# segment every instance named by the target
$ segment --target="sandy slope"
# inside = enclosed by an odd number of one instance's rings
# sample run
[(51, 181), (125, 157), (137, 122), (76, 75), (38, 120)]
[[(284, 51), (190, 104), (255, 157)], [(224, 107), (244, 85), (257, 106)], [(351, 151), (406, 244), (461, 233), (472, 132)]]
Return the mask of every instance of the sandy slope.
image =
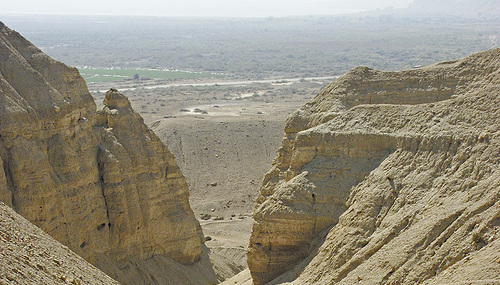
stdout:
[(0, 284), (119, 284), (76, 254), (22, 217), (9, 207), (0, 201)]

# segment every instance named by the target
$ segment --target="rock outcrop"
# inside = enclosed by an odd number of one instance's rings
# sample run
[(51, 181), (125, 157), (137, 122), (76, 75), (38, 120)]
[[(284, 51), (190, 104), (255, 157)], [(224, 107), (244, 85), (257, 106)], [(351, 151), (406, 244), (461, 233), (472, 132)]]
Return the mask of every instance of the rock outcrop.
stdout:
[[(283, 142), (270, 171), (266, 174), (255, 206), (253, 230), (247, 255), (248, 264), (255, 284), (263, 284), (279, 277), (275, 282), (293, 281), (297, 284), (355, 284), (400, 284), (433, 283), (472, 280), (474, 276), (485, 280), (500, 279), (500, 201), (500, 48), (473, 55), (461, 60), (442, 63), (423, 68), (400, 72), (382, 72), (363, 67), (355, 68), (328, 86), (287, 120)], [(477, 266), (486, 261), (488, 266)]]
[[(96, 112), (96, 105), (77, 70), (51, 59), (17, 33), (0, 23), (0, 155), (3, 168), (0, 172), (0, 199), (27, 219), (78, 254), (124, 284), (156, 283), (155, 279), (169, 279), (160, 273), (150, 274), (146, 265), (152, 258), (174, 260), (182, 264), (191, 264), (200, 259), (202, 251), (202, 232), (188, 203), (188, 188), (172, 154), (153, 132), (148, 129), (139, 115), (133, 111), (127, 98), (115, 90), (110, 90), (106, 95), (103, 111)], [(215, 282), (215, 275), (207, 272), (206, 283)]]
[(22, 217), (7, 206), (0, 201), (0, 258), (1, 262), (0, 271), (0, 284), (86, 284), (90, 285), (97, 284), (120, 284), (115, 281), (79, 256)]

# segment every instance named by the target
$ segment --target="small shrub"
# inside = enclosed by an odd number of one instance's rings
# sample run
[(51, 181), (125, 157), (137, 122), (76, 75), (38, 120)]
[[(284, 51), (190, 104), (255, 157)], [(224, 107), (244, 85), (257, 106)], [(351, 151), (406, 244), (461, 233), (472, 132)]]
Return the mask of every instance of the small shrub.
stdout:
[(478, 245), (482, 245), (486, 244), (486, 242), (484, 238), (484, 235), (480, 232), (476, 232), (472, 234), (472, 239), (474, 243)]
[(209, 214), (202, 214), (200, 218), (203, 220), (210, 220), (211, 219), (211, 215)]

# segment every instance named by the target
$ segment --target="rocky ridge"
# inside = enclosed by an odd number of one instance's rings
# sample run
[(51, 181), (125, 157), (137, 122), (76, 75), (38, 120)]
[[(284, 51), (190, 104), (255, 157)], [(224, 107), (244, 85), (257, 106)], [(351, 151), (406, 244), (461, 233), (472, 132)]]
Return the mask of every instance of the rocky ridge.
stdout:
[[(363, 67), (355, 68), (335, 81), (287, 120), (284, 139), (270, 171), (266, 174), (255, 206), (253, 230), (247, 255), (248, 264), (255, 284), (289, 282), (300, 284), (396, 283), (400, 284), (435, 283), (470, 280), (473, 276), (483, 280), (500, 280), (500, 255), (498, 250), (500, 231), (500, 170), (499, 165), (500, 131), (500, 49), (494, 49), (456, 61), (444, 62), (423, 68), (400, 72), (382, 72)], [(474, 266), (488, 261), (486, 266)]]
[(103, 110), (96, 112), (96, 106), (76, 68), (72, 68), (51, 59), (17, 33), (0, 22), (0, 161), (3, 167), (0, 173), (0, 199), (24, 217), (81, 256), (124, 284), (153, 284), (157, 282), (182, 280), (189, 281), (194, 278), (179, 275), (178, 279), (167, 276), (169, 270), (161, 270), (165, 264), (194, 264), (205, 276), (195, 282), (216, 283), (216, 278), (206, 258), (202, 258), (202, 235), (200, 227), (189, 205), (187, 185), (171, 153), (152, 131), (148, 129), (139, 115), (133, 111), (127, 98), (115, 90), (110, 90), (106, 95)]

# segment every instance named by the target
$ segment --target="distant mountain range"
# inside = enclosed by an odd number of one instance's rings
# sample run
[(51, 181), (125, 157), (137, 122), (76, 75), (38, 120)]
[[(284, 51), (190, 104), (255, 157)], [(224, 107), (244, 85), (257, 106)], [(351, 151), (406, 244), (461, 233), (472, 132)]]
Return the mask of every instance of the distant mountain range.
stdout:
[(500, 2), (497, 0), (441, 0), (437, 1), (433, 0), (416, 0), (410, 4), (408, 9), (410, 12), (432, 14), (439, 14), (470, 17), (492, 17), (500, 15)]

